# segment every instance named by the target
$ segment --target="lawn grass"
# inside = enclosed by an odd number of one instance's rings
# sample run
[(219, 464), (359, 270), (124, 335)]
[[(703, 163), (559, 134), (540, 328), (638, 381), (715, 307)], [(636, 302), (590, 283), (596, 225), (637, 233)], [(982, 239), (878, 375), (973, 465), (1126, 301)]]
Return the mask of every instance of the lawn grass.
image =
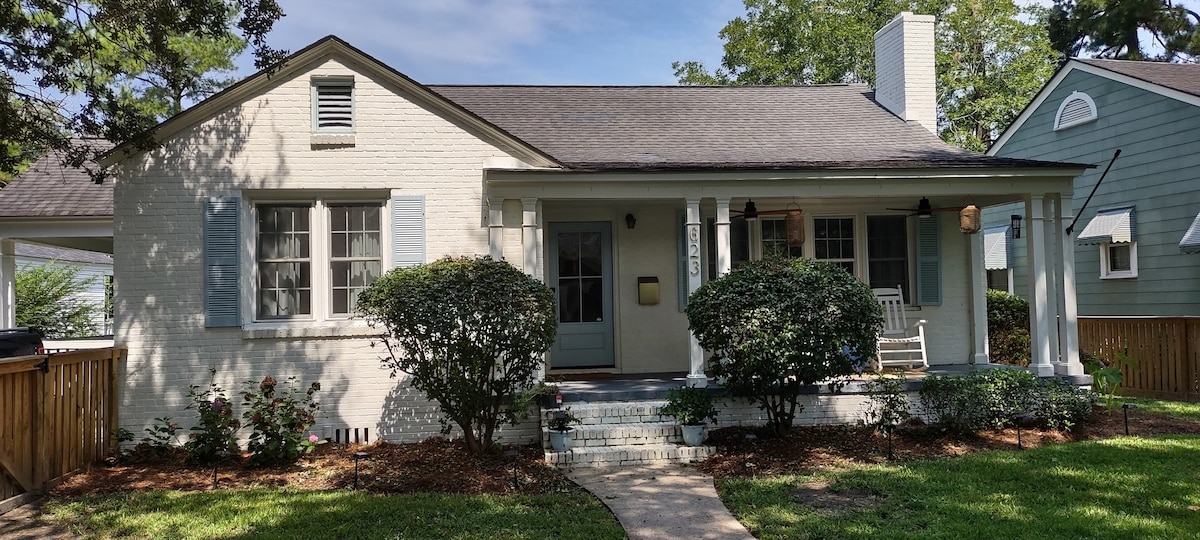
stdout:
[(1173, 401), (1145, 398), (1139, 398), (1116, 396), (1113, 408), (1119, 412), (1123, 403), (1131, 403), (1136, 405), (1138, 411), (1143, 412), (1196, 420), (1200, 420), (1200, 402), (1191, 402)]
[(625, 538), (625, 534), (611, 513), (596, 498), (581, 492), (526, 496), (450, 495), (426, 494), (378, 495), (348, 491), (326, 492), (260, 488), (244, 490), (140, 492), (51, 501), (46, 507), (54, 522), (68, 527), (72, 533), (83, 537), (120, 537), (189, 539), (234, 538), (379, 538), (514, 539), (575, 538), (592, 540)]
[[(761, 539), (846, 538), (936, 538), (1009, 539), (1088, 538), (1105, 539), (1154, 538), (1200, 538), (1200, 436), (1168, 436), (1152, 438), (1124, 437), (1100, 441), (1050, 445), (1031, 450), (982, 452), (958, 458), (846, 468), (805, 476), (721, 479), (716, 483), (722, 498), (735, 515)], [(816, 480), (829, 481), (833, 491), (858, 490), (870, 494), (878, 506), (837, 512), (811, 509), (793, 502), (792, 493), (796, 486)]]

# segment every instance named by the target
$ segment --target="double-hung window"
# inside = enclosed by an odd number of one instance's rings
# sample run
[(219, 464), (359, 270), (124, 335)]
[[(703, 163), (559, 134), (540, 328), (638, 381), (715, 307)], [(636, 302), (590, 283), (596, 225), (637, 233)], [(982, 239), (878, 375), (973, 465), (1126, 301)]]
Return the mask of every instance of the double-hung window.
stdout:
[(284, 319), (312, 320), (348, 317), (355, 312), (358, 295), (381, 275), (384, 263), (382, 253), (383, 203), (339, 203), (318, 199), (311, 202), (297, 203), (259, 204), (255, 206), (257, 219), (256, 274), (256, 319), (264, 321)]
[(775, 257), (780, 258), (798, 258), (803, 256), (803, 246), (790, 247), (787, 242), (787, 228), (785, 219), (773, 218), (761, 220), (761, 246), (763, 258)]
[(851, 217), (837, 217), (835, 218), (814, 218), (813, 223), (813, 237), (815, 251), (814, 258), (837, 264), (851, 273), (855, 274), (855, 236), (854, 232), (855, 220)]

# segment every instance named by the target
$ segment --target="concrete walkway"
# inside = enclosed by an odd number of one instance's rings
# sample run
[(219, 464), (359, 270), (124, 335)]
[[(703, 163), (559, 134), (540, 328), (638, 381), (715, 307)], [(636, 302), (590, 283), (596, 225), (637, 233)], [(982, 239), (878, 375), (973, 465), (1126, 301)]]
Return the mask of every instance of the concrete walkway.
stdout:
[(49, 525), (38, 519), (41, 509), (42, 499), (35, 502), (22, 506), (0, 515), (0, 538), (7, 540), (67, 540), (75, 537), (66, 531)]
[(718, 497), (711, 477), (703, 474), (693, 467), (674, 465), (654, 465), (648, 466), (605, 468), (576, 468), (566, 474), (569, 478), (595, 495), (610, 508), (632, 540), (674, 538), (693, 540), (714, 539), (753, 540), (753, 536), (732, 515)]

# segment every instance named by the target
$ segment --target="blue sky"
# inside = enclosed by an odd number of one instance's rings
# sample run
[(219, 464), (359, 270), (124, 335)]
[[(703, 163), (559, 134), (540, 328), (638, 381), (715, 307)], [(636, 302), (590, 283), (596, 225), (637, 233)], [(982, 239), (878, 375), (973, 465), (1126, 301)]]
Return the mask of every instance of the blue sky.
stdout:
[[(280, 2), (287, 14), (268, 37), (272, 46), (294, 51), (332, 33), (424, 84), (577, 84), (647, 85), (674, 84), (672, 61), (700, 60), (710, 67), (718, 65), (723, 51), (717, 33), (731, 19), (745, 12), (742, 0), (356, 0), (331, 3), (306, 0)], [(242, 58), (240, 76), (251, 74), (252, 59)]]

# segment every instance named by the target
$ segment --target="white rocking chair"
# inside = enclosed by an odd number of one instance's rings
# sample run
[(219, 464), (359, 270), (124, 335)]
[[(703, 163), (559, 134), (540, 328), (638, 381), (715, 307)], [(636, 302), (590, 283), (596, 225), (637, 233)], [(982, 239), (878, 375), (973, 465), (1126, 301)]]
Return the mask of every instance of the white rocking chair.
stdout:
[(873, 290), (883, 310), (885, 322), (878, 340), (879, 349), (876, 361), (878, 369), (893, 366), (924, 369), (928, 367), (924, 330), (925, 320), (918, 320), (911, 329), (907, 323), (901, 286), (897, 284), (896, 288), (874, 288)]

